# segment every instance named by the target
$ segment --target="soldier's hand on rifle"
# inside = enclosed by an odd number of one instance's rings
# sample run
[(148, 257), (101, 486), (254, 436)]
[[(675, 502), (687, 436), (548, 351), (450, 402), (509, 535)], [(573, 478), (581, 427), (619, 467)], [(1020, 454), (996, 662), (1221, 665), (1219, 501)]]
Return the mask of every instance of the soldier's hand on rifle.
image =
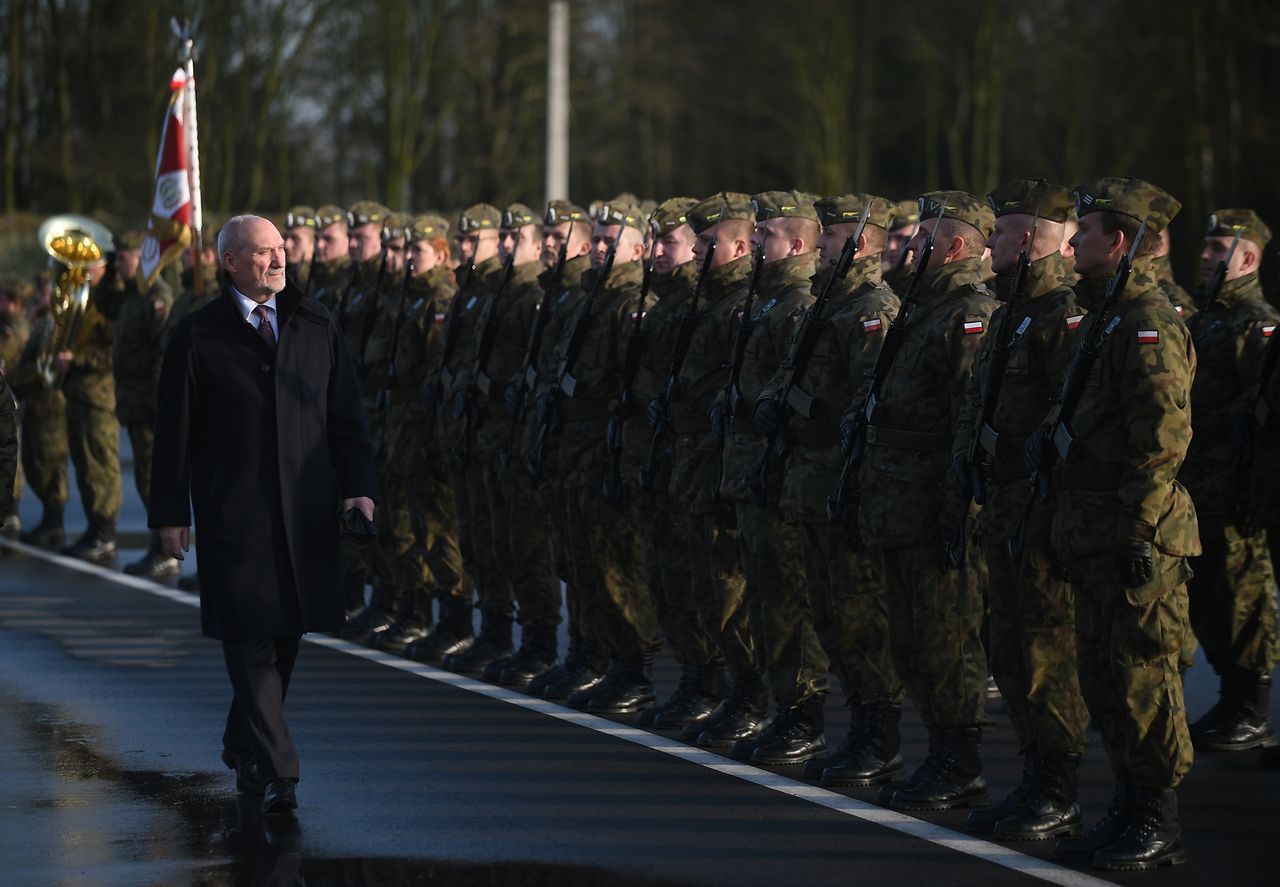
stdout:
[(646, 406), (646, 417), (652, 429), (657, 430), (662, 423), (664, 416), (664, 409), (660, 398), (652, 398)]
[(709, 423), (711, 432), (716, 440), (720, 440), (724, 438), (726, 433), (726, 413), (724, 403), (717, 402), (712, 404), (708, 411), (707, 416)]
[(861, 432), (860, 427), (860, 422), (854, 418), (844, 419), (840, 426), (840, 437), (842, 454), (846, 457), (852, 454), (856, 445)]
[(543, 393), (536, 398), (535, 405), (535, 419), (538, 424), (545, 424), (548, 412), (551, 407), (549, 393)]
[(504, 406), (509, 414), (515, 414), (519, 407), (519, 386), (517, 382), (513, 382), (508, 385), (504, 391)]
[(1133, 588), (1146, 584), (1153, 576), (1153, 555), (1151, 542), (1130, 542), (1120, 544), (1116, 550), (1116, 566), (1119, 580), (1124, 587)]
[(954, 458), (951, 465), (951, 471), (952, 479), (964, 502), (968, 503), (974, 496), (972, 485), (972, 476), (967, 455), (962, 453)]
[(782, 411), (774, 398), (760, 400), (756, 406), (753, 417), (758, 430), (770, 438), (776, 437), (782, 427), (783, 421)]
[(1257, 424), (1254, 415), (1246, 412), (1230, 416), (1230, 436), (1232, 447), (1238, 465), (1242, 468), (1252, 468), (1256, 457), (1255, 433)]
[(1032, 433), (1028, 438), (1024, 450), (1024, 463), (1029, 472), (1034, 473), (1052, 467), (1055, 453), (1048, 429), (1042, 428)]

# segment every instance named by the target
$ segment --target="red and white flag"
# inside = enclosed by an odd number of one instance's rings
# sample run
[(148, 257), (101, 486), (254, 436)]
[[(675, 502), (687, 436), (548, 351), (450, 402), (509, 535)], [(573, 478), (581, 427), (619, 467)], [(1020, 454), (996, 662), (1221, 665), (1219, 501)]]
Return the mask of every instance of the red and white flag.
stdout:
[(178, 68), (170, 81), (171, 94), (166, 113), (156, 165), (156, 189), (142, 250), (140, 270), (144, 289), (153, 284), (163, 268), (175, 261), (193, 241), (201, 220), (199, 187), (198, 146), (193, 68), (189, 61), (186, 68)]

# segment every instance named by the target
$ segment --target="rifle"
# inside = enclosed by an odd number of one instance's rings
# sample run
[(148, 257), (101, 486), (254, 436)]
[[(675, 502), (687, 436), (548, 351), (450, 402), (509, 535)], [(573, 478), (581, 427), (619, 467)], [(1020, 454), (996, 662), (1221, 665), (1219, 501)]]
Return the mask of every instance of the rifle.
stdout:
[(1128, 252), (1122, 259), (1108, 286), (1102, 306), (1089, 314), (1086, 332), (1070, 363), (1057, 399), (1047, 418), (1047, 439), (1054, 444), (1046, 463), (1036, 467), (1030, 479), (1031, 492), (1021, 520), (1008, 544), (1008, 551), (1015, 562), (1020, 562), (1025, 551), (1027, 525), (1037, 500), (1047, 502), (1052, 499), (1053, 491), (1050, 470), (1059, 459), (1065, 462), (1073, 441), (1069, 424), (1080, 402), (1094, 366), (1107, 339), (1121, 320), (1120, 316), (1109, 317), (1112, 308), (1126, 287), (1131, 271), (1132, 263), (1145, 236), (1150, 217), (1146, 216), (1142, 221)]
[(770, 465), (786, 456), (791, 448), (787, 423), (789, 415), (794, 411), (808, 420), (813, 414), (815, 398), (799, 387), (798, 382), (803, 376), (817, 344), (818, 337), (825, 322), (824, 312), (836, 283), (846, 278), (858, 251), (858, 243), (864, 233), (870, 208), (869, 201), (864, 208), (861, 220), (856, 230), (845, 242), (831, 274), (815, 301), (804, 314), (781, 366), (783, 377), (776, 396), (782, 414), (776, 433), (769, 436), (766, 449), (752, 471), (753, 480), (749, 482), (753, 498), (761, 505), (767, 504), (768, 477)]
[(528, 395), (533, 389), (537, 376), (536, 360), (546, 328), (550, 319), (552, 294), (560, 287), (567, 258), (568, 245), (573, 233), (573, 220), (569, 220), (570, 230), (561, 243), (559, 254), (551, 276), (550, 284), (538, 306), (530, 332), (521, 369), (516, 379), (516, 399), (515, 408), (512, 412), (507, 441), (500, 454), (500, 462), (504, 468), (510, 467), (513, 449), (525, 416)]
[(895, 266), (892, 273), (895, 275), (901, 273), (905, 266), (909, 252), (907, 246), (918, 230), (921, 222), (917, 221), (913, 228), (912, 233), (908, 238), (901, 248), (895, 262)]
[(1236, 251), (1242, 235), (1241, 231), (1237, 229), (1228, 252), (1223, 260), (1219, 262), (1214, 275), (1208, 287), (1198, 294), (1197, 302), (1203, 310), (1212, 306), (1216, 300), (1225, 282), (1229, 264)]
[(483, 318), (479, 321), (480, 333), (472, 360), (468, 385), (460, 394), (460, 403), (454, 404), (454, 417), (459, 418), (459, 410), (464, 423), (457, 454), (460, 463), (464, 468), (469, 465), (471, 444), (478, 418), (476, 414), (479, 408), (474, 402), (473, 390), (478, 390), (487, 401), (491, 391), (491, 379), (483, 372), (495, 342), (500, 318), (498, 313), (501, 302), (513, 278), (515, 253), (514, 249), (504, 262), (503, 276), (498, 289), (486, 306)]
[(398, 385), (398, 376), (396, 358), (406, 312), (407, 300), (414, 269), (412, 258), (407, 256), (393, 327), (387, 376), (376, 397), (375, 409), (379, 411), (386, 409), (389, 405), (390, 392)]
[(617, 236), (610, 245), (599, 273), (574, 322), (564, 354), (560, 361), (554, 385), (547, 394), (548, 398), (532, 453), (527, 460), (527, 468), (534, 479), (541, 479), (550, 435), (556, 430), (559, 423), (559, 402), (561, 395), (573, 398), (577, 390), (577, 379), (572, 375), (587, 334), (592, 307), (611, 273), (618, 246), (624, 231), (620, 229)]
[(362, 379), (367, 372), (366, 359), (367, 348), (377, 317), (377, 311), (387, 269), (389, 230), (384, 228), (381, 240), (381, 252), (379, 269), (372, 297), (362, 323), (357, 364), (357, 373)]
[(618, 403), (608, 425), (606, 436), (608, 459), (603, 480), (603, 493), (607, 502), (620, 508), (624, 503), (621, 480), (621, 463), (623, 447), (623, 432), (626, 420), (633, 411), (634, 384), (639, 368), (642, 351), (642, 327), (647, 297), (650, 289), (657, 239), (655, 234), (651, 244), (649, 257), (644, 266), (641, 286), (626, 343)]
[(429, 461), (434, 462), (436, 458), (435, 437), (435, 430), (440, 401), (443, 395), (443, 375), (449, 373), (451, 383), (453, 375), (448, 368), (452, 356), (457, 346), (461, 316), (464, 304), (463, 300), (475, 282), (477, 265), (473, 254), (466, 277), (450, 306), (450, 313), (445, 329), (439, 361), (437, 365), (438, 377), (433, 383), (423, 388), (423, 400), (427, 410), (427, 435), (425, 446)]
[(679, 379), (699, 317), (698, 308), (716, 248), (716, 240), (712, 239), (708, 243), (699, 271), (693, 294), (680, 320), (667, 376), (656, 397), (658, 418), (647, 450), (645, 462), (640, 468), (639, 477), (640, 488), (646, 491), (651, 489), (657, 474), (657, 463), (660, 446), (668, 431), (670, 404), (679, 398)]
[[(838, 522), (847, 518), (849, 501), (857, 501), (858, 492), (850, 493), (851, 481), (858, 475), (866, 448), (866, 430), (876, 412), (878, 400), (889, 371), (906, 336), (906, 327), (914, 305), (914, 294), (931, 261), (937, 231), (945, 214), (945, 209), (940, 209), (937, 221), (928, 235), (914, 266), (911, 280), (901, 302), (900, 310), (887, 331), (875, 361), (867, 398), (857, 421), (857, 430), (844, 462), (832, 496), (828, 497), (826, 508), (830, 521)], [(854, 525), (855, 540), (854, 547), (858, 547), (856, 521)]]
[(313, 291), (318, 263), (318, 253), (313, 240), (313, 251), (309, 263), (309, 270), (306, 290), (304, 295), (309, 298)]

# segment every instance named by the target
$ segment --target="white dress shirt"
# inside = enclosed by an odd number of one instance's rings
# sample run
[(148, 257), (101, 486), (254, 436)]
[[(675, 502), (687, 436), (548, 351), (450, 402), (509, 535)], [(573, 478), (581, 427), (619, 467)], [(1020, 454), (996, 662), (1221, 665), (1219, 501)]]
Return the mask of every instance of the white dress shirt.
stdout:
[(253, 312), (261, 305), (266, 307), (271, 328), (277, 342), (279, 341), (279, 331), (276, 307), (276, 296), (272, 295), (265, 303), (257, 303), (241, 293), (236, 287), (232, 286), (232, 292), (237, 301), (242, 315), (249, 324), (256, 330), (261, 322), (260, 317)]

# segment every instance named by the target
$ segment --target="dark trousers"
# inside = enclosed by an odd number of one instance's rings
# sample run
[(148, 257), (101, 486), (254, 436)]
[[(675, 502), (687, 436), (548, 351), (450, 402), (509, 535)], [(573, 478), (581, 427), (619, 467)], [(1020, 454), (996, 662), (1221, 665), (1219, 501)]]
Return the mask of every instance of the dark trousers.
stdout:
[(223, 651), (234, 694), (223, 738), (224, 749), (238, 757), (252, 757), (257, 763), (261, 776), (268, 782), (283, 778), (297, 779), (299, 774), (298, 754), (284, 718), (283, 706), (299, 649), (300, 637), (290, 637), (247, 641), (223, 641)]

